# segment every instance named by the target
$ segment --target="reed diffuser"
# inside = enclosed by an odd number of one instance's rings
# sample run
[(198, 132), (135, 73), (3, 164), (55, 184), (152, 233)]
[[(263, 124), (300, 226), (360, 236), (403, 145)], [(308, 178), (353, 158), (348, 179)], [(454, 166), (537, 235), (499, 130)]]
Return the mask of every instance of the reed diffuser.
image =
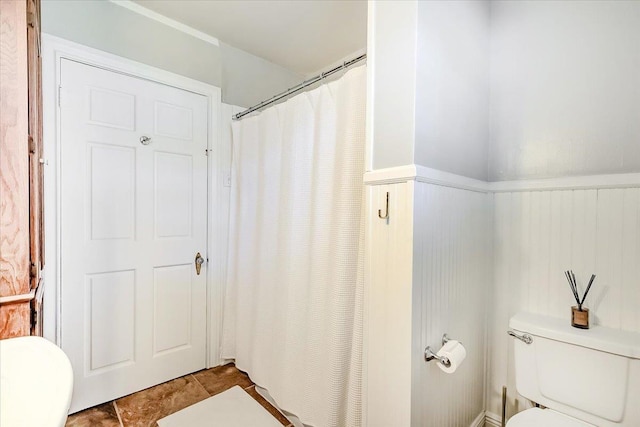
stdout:
[(584, 329), (589, 329), (589, 309), (583, 307), (584, 302), (588, 294), (596, 276), (593, 273), (584, 294), (580, 299), (575, 274), (570, 270), (565, 272), (565, 276), (569, 282), (572, 293), (577, 303), (577, 306), (572, 306), (571, 323), (573, 327)]

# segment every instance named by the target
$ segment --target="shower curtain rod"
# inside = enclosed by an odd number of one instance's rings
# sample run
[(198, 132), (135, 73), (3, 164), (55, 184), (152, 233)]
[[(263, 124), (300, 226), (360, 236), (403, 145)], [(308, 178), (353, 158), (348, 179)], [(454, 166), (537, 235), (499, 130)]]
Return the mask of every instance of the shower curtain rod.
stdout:
[(271, 98), (232, 116), (232, 120), (238, 120), (251, 113), (274, 103), (307, 87), (314, 84), (331, 75), (366, 59), (366, 54), (364, 54), (345, 62), (341, 65), (303, 82), (298, 85), (278, 94)]

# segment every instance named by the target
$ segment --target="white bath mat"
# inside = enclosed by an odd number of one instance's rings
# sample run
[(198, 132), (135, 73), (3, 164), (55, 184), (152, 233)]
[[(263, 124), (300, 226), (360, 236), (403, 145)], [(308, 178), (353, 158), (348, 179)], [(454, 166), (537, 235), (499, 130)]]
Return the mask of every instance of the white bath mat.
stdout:
[(272, 415), (238, 385), (228, 390), (202, 401), (161, 419), (157, 422), (159, 427), (279, 427), (283, 426)]

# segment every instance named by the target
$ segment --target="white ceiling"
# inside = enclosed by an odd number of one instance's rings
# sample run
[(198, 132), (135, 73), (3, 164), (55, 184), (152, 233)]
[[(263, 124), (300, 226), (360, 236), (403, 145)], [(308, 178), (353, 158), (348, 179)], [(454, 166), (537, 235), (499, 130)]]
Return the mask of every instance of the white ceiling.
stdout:
[(141, 6), (217, 38), (221, 41), (304, 75), (308, 75), (344, 59), (349, 55), (366, 47), (367, 2), (363, 0), (345, 0), (341, 1), (325, 0), (235, 0), (133, 0)]

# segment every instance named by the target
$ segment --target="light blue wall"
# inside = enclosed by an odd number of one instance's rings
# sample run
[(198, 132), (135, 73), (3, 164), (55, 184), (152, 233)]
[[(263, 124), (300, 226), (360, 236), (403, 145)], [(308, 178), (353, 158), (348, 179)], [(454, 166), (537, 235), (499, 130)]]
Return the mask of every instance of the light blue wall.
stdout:
[(46, 0), (41, 2), (42, 28), (44, 32), (117, 55), (185, 76), (220, 87), (221, 83), (220, 60), (220, 51), (219, 47), (160, 23), (105, 0), (72, 1)]
[(368, 43), (369, 58), (368, 66), (372, 68), (372, 107), (373, 170), (415, 164), (482, 180), (487, 179), (487, 155), (489, 136), (489, 3), (485, 1), (382, 1), (370, 2), (369, 19), (373, 27)]
[(415, 125), (416, 125), (414, 163), (432, 168), (481, 180), (487, 180), (488, 172), (489, 122), (489, 59), (490, 3), (486, 1), (469, 0), (459, 1), (436, 1), (418, 2), (418, 14)]
[(256, 104), (304, 81), (304, 76), (290, 71), (259, 57), (247, 53), (224, 43), (220, 43), (221, 76), (223, 91), (223, 101), (233, 105), (248, 107)]
[(251, 106), (302, 81), (303, 77), (268, 61), (222, 43), (217, 46), (163, 24), (105, 0), (43, 0), (42, 5), (42, 28), (43, 32), (75, 42), (207, 83), (222, 88), (222, 102), (236, 105)]
[(369, 102), (371, 122), (370, 126), (372, 141), (372, 170), (414, 164), (416, 75), (416, 44), (418, 4), (416, 0), (399, 2), (395, 1), (382, 0), (369, 2), (369, 22), (373, 30), (369, 33), (367, 50), (369, 54), (368, 59), (369, 75), (374, 77), (369, 81), (371, 98)]
[(491, 8), (491, 141), (489, 153), (489, 181), (640, 172), (640, 1), (493, 1)]

